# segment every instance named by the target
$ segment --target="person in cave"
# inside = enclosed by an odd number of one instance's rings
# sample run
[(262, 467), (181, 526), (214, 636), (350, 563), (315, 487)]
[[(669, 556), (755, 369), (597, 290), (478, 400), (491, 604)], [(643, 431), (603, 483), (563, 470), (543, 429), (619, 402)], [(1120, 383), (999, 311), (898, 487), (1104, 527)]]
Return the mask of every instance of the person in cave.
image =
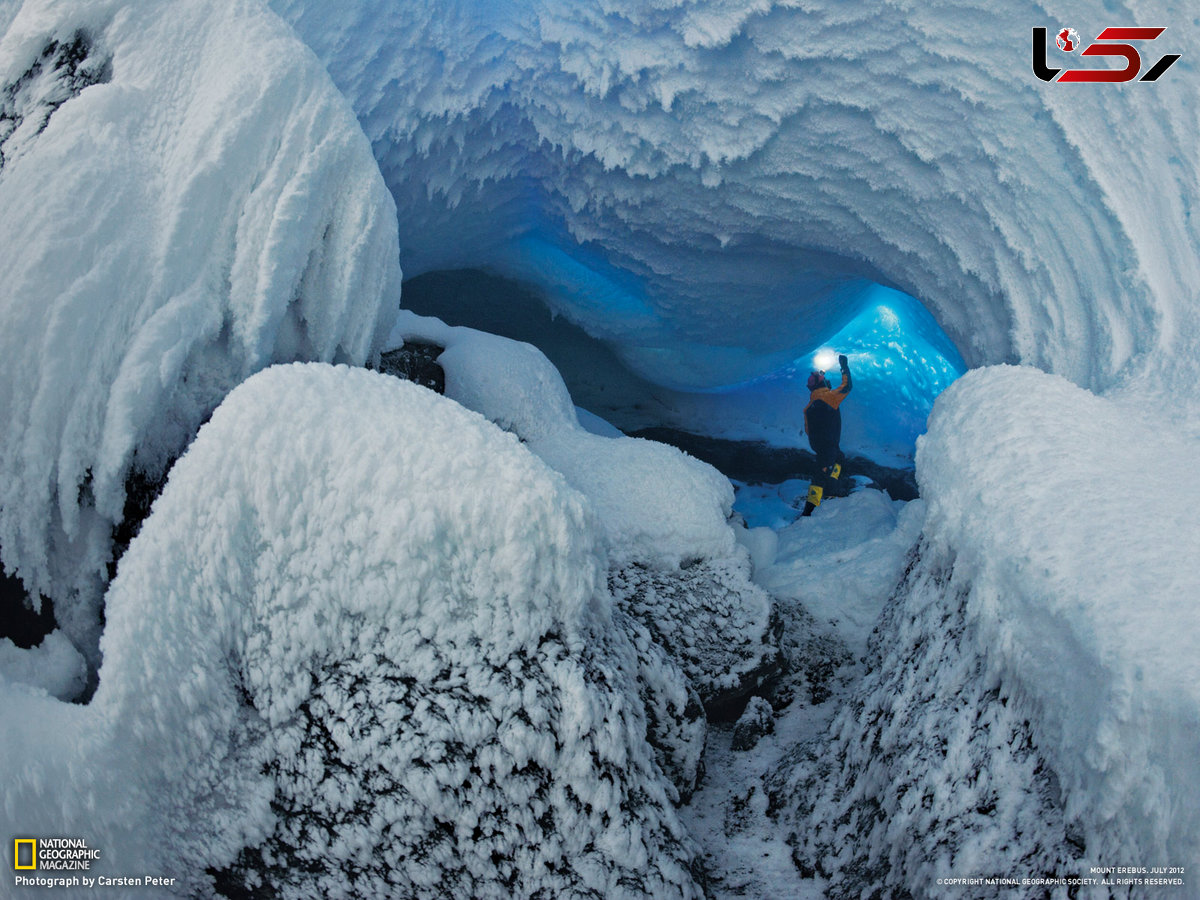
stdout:
[(841, 354), (838, 358), (841, 371), (841, 383), (836, 389), (832, 388), (824, 371), (814, 370), (808, 378), (807, 386), (810, 391), (810, 400), (804, 412), (804, 426), (812, 449), (816, 456), (818, 471), (810, 486), (802, 516), (809, 516), (820, 504), (825, 493), (833, 488), (841, 473), (845, 455), (840, 449), (841, 419), (840, 406), (853, 387), (847, 357)]

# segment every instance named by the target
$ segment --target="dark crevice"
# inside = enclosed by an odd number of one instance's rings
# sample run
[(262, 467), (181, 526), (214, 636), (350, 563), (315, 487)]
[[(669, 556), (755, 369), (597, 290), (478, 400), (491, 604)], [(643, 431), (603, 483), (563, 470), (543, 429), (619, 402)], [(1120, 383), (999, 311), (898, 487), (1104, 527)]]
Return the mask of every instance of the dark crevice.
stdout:
[[(706, 436), (664, 427), (656, 427), (634, 431), (631, 435), (670, 444), (711, 465), (733, 480), (753, 484), (777, 484), (792, 478), (811, 480), (818, 475), (815, 455), (808, 450), (773, 446), (761, 441), (741, 441)], [(851, 478), (856, 475), (869, 477), (876, 487), (886, 491), (893, 500), (912, 500), (920, 496), (914, 470), (890, 468), (858, 456), (848, 456), (835, 492), (826, 491), (827, 497), (848, 494), (852, 485)]]
[(47, 635), (57, 627), (53, 604), (49, 598), (41, 597), (40, 608), (35, 610), (32, 598), (19, 578), (5, 572), (0, 574), (0, 639), (7, 638), (20, 648), (29, 649), (39, 646)]
[(88, 87), (111, 80), (111, 58), (95, 53), (94, 43), (84, 31), (79, 30), (68, 40), (49, 39), (37, 59), (16, 80), (0, 89), (0, 172), (20, 149), (12, 144), (24, 144), (44, 131), (58, 108)]

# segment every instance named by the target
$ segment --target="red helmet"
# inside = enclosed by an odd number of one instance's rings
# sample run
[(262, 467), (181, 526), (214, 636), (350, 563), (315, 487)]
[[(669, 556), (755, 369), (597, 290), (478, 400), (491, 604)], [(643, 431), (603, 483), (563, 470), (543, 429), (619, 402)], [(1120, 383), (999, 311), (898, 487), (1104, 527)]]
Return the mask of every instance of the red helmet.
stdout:
[(828, 384), (823, 371), (818, 370), (814, 370), (808, 378), (807, 383), (808, 390), (813, 391)]

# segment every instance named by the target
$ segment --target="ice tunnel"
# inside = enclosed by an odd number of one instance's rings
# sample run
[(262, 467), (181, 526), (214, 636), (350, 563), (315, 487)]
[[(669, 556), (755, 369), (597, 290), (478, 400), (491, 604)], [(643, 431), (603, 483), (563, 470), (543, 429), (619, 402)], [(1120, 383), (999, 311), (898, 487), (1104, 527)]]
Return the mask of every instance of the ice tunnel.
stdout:
[[(1195, 171), (1195, 110), (1182, 79), (1144, 91), (1092, 91), (1085, 99), (1026, 76), (1030, 28), (1050, 13), (971, 9), (971, 29), (950, 28), (953, 13), (834, 3), (740, 5), (611, 3), (588, 8), (454, 3), (419, 12), (376, 2), (335, 10), (295, 0), (272, 3), (312, 47), (355, 108), (398, 205), (404, 276), (473, 267), (535, 286), (562, 317), (611, 346), (632, 372), (664, 388), (710, 391), (770, 376), (846, 325), (860, 311), (844, 301), (861, 284), (880, 284), (920, 299), (967, 365), (1025, 362), (1099, 391), (1120, 382), (1156, 351), (1175, 352), (1195, 339), (1194, 328), (1180, 328), (1180, 299), (1195, 296), (1194, 226), (1184, 212)], [(1092, 16), (1082, 2), (1054, 13)], [(1160, 212), (1148, 215), (1146, 197), (1155, 197)]]
[[(855, 383), (853, 414), (845, 417), (844, 442), (850, 451), (889, 466), (911, 467), (916, 437), (923, 432), (934, 398), (966, 369), (956, 349), (920, 302), (902, 292), (871, 283), (849, 284), (844, 292), (841, 327), (814, 336), (788, 354), (769, 354), (757, 361), (735, 344), (740, 330), (731, 320), (727, 346), (695, 346), (688, 349), (703, 365), (686, 364), (681, 378), (667, 370), (638, 372), (623, 361), (621, 352), (550, 311), (551, 306), (536, 288), (473, 270), (433, 271), (408, 281), (404, 289), (404, 306), (418, 313), (534, 344), (554, 362), (578, 406), (627, 432), (665, 428), (736, 441), (761, 441), (777, 447), (804, 446), (803, 411), (808, 399), (806, 376), (815, 368), (826, 370), (836, 385), (839, 352), (849, 355)], [(728, 359), (735, 381), (723, 384), (721, 359)]]
[[(511, 370), (555, 391), (510, 392), (562, 417), (520, 450), (507, 435), (448, 401), (361, 369), (394, 335), (397, 306), (437, 294), (466, 309), (458, 320), (533, 341), (555, 356), (576, 402), (629, 428), (652, 420), (738, 437), (796, 437), (796, 385), (822, 353), (846, 351), (861, 378), (845, 440), (903, 459), (939, 391), (914, 463), (923, 502), (905, 504), (906, 535), (922, 542), (904, 583), (891, 597), (894, 629), (988, 682), (963, 722), (1001, 704), (1036, 747), (1097, 860), (1178, 862), (1197, 855), (1199, 570), (1186, 564), (1200, 506), (1200, 106), (1194, 101), (1200, 18), (1182, 3), (840, 3), (839, 0), (0, 0), (0, 561), (18, 603), (44, 595), (64, 640), (44, 647), (34, 673), (72, 676), (3, 695), (6, 808), (31, 811), (21, 828), (49, 834), (75, 809), (110, 859), (130, 851), (131, 867), (154, 872), (162, 858), (225, 865), (267, 828), (268, 793), (240, 791), (253, 810), (226, 805), (202, 779), (225, 779), (226, 749), (249, 747), (236, 730), (246, 723), (220, 652), (177, 667), (170, 652), (206, 646), (175, 638), (197, 627), (252, 662), (264, 634), (243, 620), (243, 598), (305, 591), (311, 564), (325, 562), (347, 656), (359, 657), (356, 602), (346, 585), (373, 582), (393, 598), (427, 584), (412, 573), (438, 569), (422, 544), (394, 583), (363, 577), (375, 551), (328, 549), (361, 530), (390, 554), (376, 520), (395, 521), (395, 533), (420, 542), (414, 516), (368, 478), (407, 472), (395, 491), (417, 514), (445, 502), (447, 559), (482, 559), (503, 524), (475, 499), (495, 501), (489, 460), (509, 454), (530, 476), (528, 492), (509, 482), (518, 550), (505, 557), (558, 564), (560, 474), (584, 482), (593, 459), (576, 451), (588, 444), (613, 464), (594, 468), (621, 502), (579, 527), (592, 566), (563, 565), (582, 605), (590, 596), (607, 609), (606, 567), (617, 534), (673, 566), (742, 554), (728, 516), (729, 481), (665, 446), (601, 439), (570, 421), (571, 403), (536, 353)], [(1162, 24), (1179, 63), (1154, 84), (1048, 85), (1029, 72), (1031, 28), (1071, 25), (1085, 36), (1107, 26)], [(143, 575), (116, 574), (139, 480), (165, 482), (199, 430), (237, 391), (192, 477), (160, 495), (190, 517), (165, 515), (132, 540)], [(477, 437), (477, 478), (463, 479), (422, 441), (422, 406), (454, 418), (442, 447)], [(915, 749), (940, 705), (904, 699), (915, 716), (890, 731)], [(212, 627), (157, 597), (228, 601)], [(509, 391), (486, 352), (459, 356), (476, 365), (470, 387)], [(292, 465), (283, 489), (217, 489), (215, 475), (265, 480)], [(887, 676), (912, 680), (905, 657), (880, 658), (882, 710), (894, 708)], [(941, 860), (945, 831), (899, 828)], [(118, 703), (58, 708), (99, 683)], [(303, 380), (325, 400), (289, 417), (274, 393), (303, 406)], [(191, 741), (197, 709), (212, 711), (212, 745)], [(255, 527), (279, 537), (280, 560), (247, 564), (266, 544)], [(988, 767), (934, 751), (973, 783)], [(906, 854), (907, 843), (851, 835), (852, 844)], [(295, 670), (286, 657), (266, 655), (264, 682)], [(824, 836), (820, 858), (846, 859), (842, 834)], [(1009, 823), (966, 790), (967, 814)], [(342, 372), (301, 377), (296, 390), (275, 366)], [(337, 510), (304, 500), (311, 483), (335, 497)], [(680, 481), (662, 483), (661, 450), (680, 466)], [(261, 759), (247, 749), (245, 784), (259, 784)], [(180, 786), (209, 814), (194, 829)], [(163, 745), (205, 755), (201, 773)], [(929, 885), (923, 860), (906, 871), (906, 884)], [(546, 487), (545, 519), (521, 512)], [(877, 798), (830, 779), (838, 797)], [(394, 414), (391, 444), (371, 429)], [(1112, 495), (1135, 472), (1132, 499)], [(392, 445), (416, 463), (390, 466)]]
[[(553, 3), (330, 4), (273, 0), (260, 23), (267, 67), (229, 67), (235, 16), (195, 11), (195, 41), (139, 3), (66, 7), (3, 3), (3, 117), (4, 262), (11, 310), (3, 363), (8, 393), (0, 529), (6, 565), (45, 593), (98, 596), (134, 464), (159, 476), (227, 391), (263, 366), (298, 359), (364, 362), (386, 336), (404, 278), (473, 268), (534, 288), (557, 316), (608, 348), (631, 388), (651, 384), (672, 414), (694, 420), (752, 394), (767, 397), (804, 358), (857, 321), (875, 285), (918, 299), (966, 366), (1027, 363), (1100, 393), (1140, 379), (1173, 404), (1194, 403), (1200, 329), (1197, 325), (1197, 109), (1187, 76), (1109, 88), (1048, 85), (1027, 73), (1030, 29), (1051, 16), (1046, 7), (916, 10), (894, 5), (657, 2)], [(51, 71), (38, 58), (72, 35), (89, 35), (88, 56)], [(193, 70), (179, 97), (157, 84), (169, 63), (158, 47), (189, 56)], [(1193, 35), (1171, 26), (1183, 58), (1172, 72), (1194, 72)], [(53, 361), (83, 334), (87, 359), (68, 372)], [(1095, 16), (1087, 2), (1053, 9), (1081, 24)], [(898, 426), (860, 439), (886, 449)], [(760, 431), (789, 430), (792, 422), (753, 422)], [(76, 208), (98, 211), (72, 233)], [(879, 399), (880, 408), (904, 410), (904, 397)], [(104, 317), (115, 295), (131, 310)], [(1186, 18), (1162, 4), (1163, 19)]]

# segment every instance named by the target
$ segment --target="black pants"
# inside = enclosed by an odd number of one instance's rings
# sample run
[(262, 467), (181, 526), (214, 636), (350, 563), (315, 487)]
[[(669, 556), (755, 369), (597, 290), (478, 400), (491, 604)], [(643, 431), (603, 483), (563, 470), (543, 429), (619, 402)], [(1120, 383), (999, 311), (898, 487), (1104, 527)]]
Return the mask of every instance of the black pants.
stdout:
[(835, 464), (844, 464), (846, 457), (837, 445), (822, 445), (813, 448), (816, 454), (818, 471), (813, 481), (821, 487), (826, 497), (833, 496), (839, 481), (828, 474)]

